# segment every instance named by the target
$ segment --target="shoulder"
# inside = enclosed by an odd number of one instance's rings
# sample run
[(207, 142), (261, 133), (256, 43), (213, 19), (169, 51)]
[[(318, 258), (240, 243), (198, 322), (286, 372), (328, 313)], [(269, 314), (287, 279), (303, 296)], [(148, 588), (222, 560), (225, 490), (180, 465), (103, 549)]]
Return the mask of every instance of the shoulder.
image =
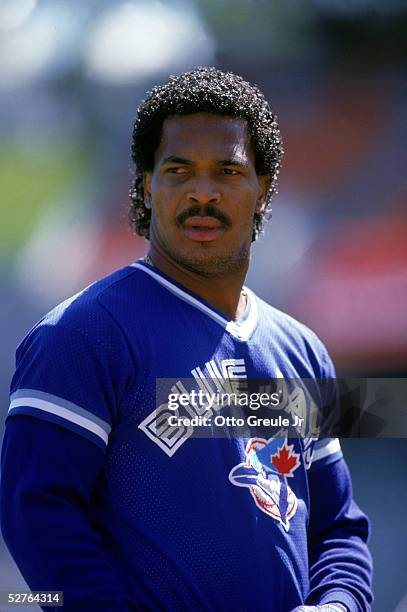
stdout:
[(28, 346), (54, 346), (62, 351), (64, 346), (70, 345), (71, 349), (79, 351), (84, 347), (92, 345), (111, 350), (119, 345), (124, 345), (126, 341), (123, 332), (121, 306), (123, 300), (129, 300), (140, 292), (136, 278), (139, 274), (133, 267), (127, 266), (93, 283), (74, 295), (60, 303), (42, 317), (24, 337), (17, 350), (17, 358), (23, 353)]
[(335, 370), (325, 345), (313, 330), (303, 323), (297, 320), (288, 314), (272, 306), (257, 296), (256, 297), (260, 313), (261, 324), (266, 327), (277, 343), (286, 351), (298, 356), (300, 355), (306, 357), (311, 363), (316, 377), (335, 377)]
[(288, 314), (270, 305), (260, 298), (258, 296), (257, 299), (262, 315), (271, 327), (277, 332), (297, 341), (302, 341), (319, 348), (323, 347), (323, 344), (316, 334), (308, 326), (294, 318)]
[(17, 348), (16, 367), (10, 390), (11, 400), (9, 416), (22, 414), (52, 421), (90, 439), (105, 448), (108, 434), (113, 424), (120, 420), (125, 400), (137, 376), (137, 361), (135, 351), (131, 349), (120, 320), (116, 315), (117, 301), (123, 293), (127, 292), (133, 269), (124, 268), (95, 283), (58, 305), (43, 317), (30, 331)]

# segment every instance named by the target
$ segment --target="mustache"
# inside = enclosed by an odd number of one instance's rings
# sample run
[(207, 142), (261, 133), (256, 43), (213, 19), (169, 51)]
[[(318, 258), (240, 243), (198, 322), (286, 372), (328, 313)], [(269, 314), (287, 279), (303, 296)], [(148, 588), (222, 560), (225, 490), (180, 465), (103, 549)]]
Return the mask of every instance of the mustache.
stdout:
[(176, 217), (176, 225), (179, 226), (183, 225), (188, 218), (196, 216), (205, 217), (212, 217), (216, 219), (222, 223), (226, 227), (231, 227), (231, 219), (225, 214), (218, 210), (215, 206), (209, 204), (202, 207), (203, 206), (198, 205), (194, 205), (190, 207), (181, 213)]

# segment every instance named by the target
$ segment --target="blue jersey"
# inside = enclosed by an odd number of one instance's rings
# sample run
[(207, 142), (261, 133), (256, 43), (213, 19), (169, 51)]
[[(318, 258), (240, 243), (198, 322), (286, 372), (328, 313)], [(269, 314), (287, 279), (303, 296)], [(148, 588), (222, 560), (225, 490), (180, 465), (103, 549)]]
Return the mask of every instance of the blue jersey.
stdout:
[[(168, 426), (168, 404), (157, 400), (157, 380), (172, 379), (177, 390), (185, 388), (186, 379), (208, 390), (217, 381), (284, 378), (333, 379), (336, 375), (324, 346), (308, 328), (263, 302), (249, 290), (246, 309), (241, 319), (232, 322), (206, 302), (145, 262), (139, 261), (101, 280), (54, 309), (31, 330), (17, 350), (17, 369), (13, 379), (3, 461), (10, 478), (4, 480), (5, 500), (16, 476), (16, 450), (11, 441), (22, 429), (34, 427), (38, 453), (58, 453), (57, 436), (66, 456), (54, 458), (65, 475), (59, 477), (49, 460), (41, 468), (42, 487), (64, 498), (64, 486), (72, 507), (64, 517), (64, 529), (72, 530), (70, 544), (45, 547), (43, 568), (34, 569), (39, 557), (26, 549), (20, 556), (20, 567), (31, 587), (65, 590), (66, 602), (101, 609), (105, 595), (95, 586), (94, 598), (85, 590), (98, 574), (98, 561), (111, 569), (111, 579), (126, 609), (204, 610), (259, 609), (286, 612), (305, 602), (340, 601), (351, 610), (368, 610), (370, 598), (370, 560), (366, 545), (368, 522), (352, 499), (349, 477), (337, 440), (266, 438), (195, 438), (192, 425)], [(81, 556), (81, 540), (89, 562), (79, 575), (65, 570), (45, 569), (63, 558)], [(31, 509), (29, 500), (24, 515), (43, 513), (40, 519), (53, 525), (58, 507), (49, 502)], [(4, 501), (6, 522), (15, 525), (20, 506), (7, 510), (10, 504)], [(4, 536), (12, 552), (19, 547), (16, 536), (7, 537), (7, 523)], [(58, 574), (63, 584), (54, 583)], [(29, 484), (35, 488), (35, 474)]]

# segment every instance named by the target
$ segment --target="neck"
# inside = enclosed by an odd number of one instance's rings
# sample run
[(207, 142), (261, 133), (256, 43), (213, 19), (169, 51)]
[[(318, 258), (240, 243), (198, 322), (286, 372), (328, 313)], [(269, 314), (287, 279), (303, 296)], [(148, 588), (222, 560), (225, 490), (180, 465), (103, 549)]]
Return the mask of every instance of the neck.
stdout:
[(198, 295), (218, 310), (226, 315), (226, 317), (232, 320), (238, 319), (244, 312), (246, 305), (246, 297), (242, 291), (242, 288), (249, 264), (249, 259), (242, 268), (243, 269), (235, 273), (226, 277), (216, 277), (206, 278), (184, 267), (180, 264), (174, 261), (166, 254), (150, 245), (150, 249), (146, 259), (148, 263), (175, 280), (185, 287)]

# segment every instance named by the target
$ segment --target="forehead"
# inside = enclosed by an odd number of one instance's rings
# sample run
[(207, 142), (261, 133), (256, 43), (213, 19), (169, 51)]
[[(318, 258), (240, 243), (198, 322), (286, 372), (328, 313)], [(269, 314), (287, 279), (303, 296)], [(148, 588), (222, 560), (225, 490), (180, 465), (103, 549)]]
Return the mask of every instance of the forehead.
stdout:
[(221, 160), (231, 159), (237, 156), (243, 160), (254, 161), (254, 156), (250, 142), (247, 124), (245, 119), (226, 116), (202, 113), (187, 115), (176, 115), (168, 117), (163, 123), (160, 144), (156, 152), (156, 162), (170, 156), (182, 157), (191, 160), (207, 158)]

